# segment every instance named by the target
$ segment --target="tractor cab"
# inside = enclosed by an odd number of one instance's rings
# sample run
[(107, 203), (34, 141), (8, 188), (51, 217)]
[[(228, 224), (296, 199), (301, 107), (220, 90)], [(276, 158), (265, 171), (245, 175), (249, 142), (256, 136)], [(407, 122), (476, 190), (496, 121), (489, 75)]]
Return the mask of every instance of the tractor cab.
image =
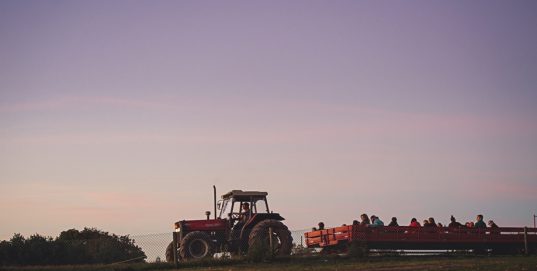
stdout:
[(235, 224), (239, 220), (244, 222), (251, 218), (258, 213), (263, 213), (267, 214), (270, 213), (268, 203), (266, 198), (268, 194), (267, 192), (233, 190), (221, 196), (223, 199), (218, 202), (219, 216), (220, 219), (229, 219), (231, 225)]
[(218, 202), (219, 218), (223, 220), (226, 219), (228, 222), (231, 230), (228, 241), (233, 249), (239, 248), (243, 251), (246, 251), (247, 247), (247, 240), (253, 228), (262, 221), (269, 220), (281, 221), (285, 219), (278, 214), (270, 211), (267, 200), (268, 192), (251, 191), (233, 190), (221, 196), (223, 199)]

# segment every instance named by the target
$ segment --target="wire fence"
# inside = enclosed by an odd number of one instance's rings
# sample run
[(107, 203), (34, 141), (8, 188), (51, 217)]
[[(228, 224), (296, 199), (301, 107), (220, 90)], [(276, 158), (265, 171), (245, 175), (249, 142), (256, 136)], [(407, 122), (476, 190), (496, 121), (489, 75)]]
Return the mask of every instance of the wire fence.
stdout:
[[(155, 234), (149, 234), (129, 236), (133, 241), (134, 239), (134, 244), (140, 248), (145, 253), (146, 257), (145, 261), (150, 263), (163, 262), (167, 262), (166, 252), (173, 244), (173, 233), (159, 233)], [(304, 233), (310, 230), (307, 229), (302, 230), (297, 230), (291, 231), (291, 235), (293, 244), (293, 248), (292, 253), (295, 253), (305, 247)], [(220, 253), (216, 253), (215, 257), (222, 257), (227, 251), (223, 251)]]
[[(335, 242), (336, 247), (314, 248), (307, 248), (305, 235), (310, 229), (288, 231), (286, 226), (278, 227), (279, 224), (272, 224), (262, 230), (242, 228), (239, 236), (236, 231), (193, 231), (181, 234), (171, 232), (128, 236), (119, 236), (94, 229), (87, 228), (82, 231), (70, 230), (63, 232), (56, 238), (33, 235), (27, 238), (17, 234), (8, 241), (0, 241), (0, 266), (17, 265), (67, 265), (90, 264), (109, 264), (129, 262), (145, 262), (150, 263), (173, 262), (175, 258), (179, 260), (202, 259), (212, 258), (217, 259), (239, 259), (245, 256), (252, 260), (259, 252), (270, 257), (278, 255), (297, 255), (301, 257), (322, 254), (345, 253), (351, 255), (418, 255), (450, 253), (466, 253), (469, 249), (481, 253), (483, 246), (472, 246), (467, 241), (472, 238), (481, 240), (481, 236), (492, 238), (501, 237), (502, 240), (514, 241), (508, 244), (503, 242), (500, 247), (494, 247), (493, 252), (503, 253), (536, 252), (536, 230), (524, 228), (503, 228), (501, 233), (489, 229), (490, 233), (481, 235), (470, 235), (476, 229), (466, 229), (463, 245), (455, 248), (437, 247), (417, 247), (400, 249), (369, 246), (368, 244), (350, 242), (342, 248)], [(381, 230), (372, 231), (368, 228), (363, 228), (373, 239), (379, 236), (394, 238), (393, 231), (406, 233), (407, 228), (386, 227)], [(316, 232), (308, 233), (310, 247), (316, 238), (332, 244), (331, 240), (335, 238), (350, 238), (338, 232), (326, 230), (325, 237), (318, 237)], [(435, 240), (445, 240), (437, 236), (448, 234), (450, 230), (446, 228), (432, 233), (427, 230), (422, 236), (426, 241)], [(178, 238), (174, 245), (174, 237)], [(486, 248), (490, 248), (490, 243)]]
[[(174, 248), (173, 244), (174, 232), (164, 233), (119, 236), (91, 228), (86, 228), (80, 231), (74, 229), (62, 232), (59, 237), (55, 238), (41, 236), (37, 234), (27, 238), (19, 234), (15, 234), (10, 240), (0, 241), (0, 266), (19, 265), (67, 265), (90, 264), (110, 264), (128, 262), (171, 262), (174, 258)], [(252, 238), (249, 230), (245, 233), (241, 233), (241, 237), (237, 238), (234, 229), (230, 232), (219, 231), (213, 232), (192, 231), (176, 242), (178, 249), (175, 253), (179, 258), (185, 253), (183, 243), (190, 239), (188, 255), (182, 259), (218, 258), (223, 259), (243, 256), (250, 252), (249, 242)], [(264, 232), (257, 235), (265, 240), (274, 239), (276, 246), (286, 243), (286, 254), (302, 249), (305, 245), (304, 234), (307, 230), (299, 230), (288, 232), (285, 227), (285, 234), (280, 233), (274, 234), (273, 238), (269, 238), (269, 232)], [(197, 239), (189, 238), (195, 235)], [(204, 249), (204, 245), (211, 249)]]

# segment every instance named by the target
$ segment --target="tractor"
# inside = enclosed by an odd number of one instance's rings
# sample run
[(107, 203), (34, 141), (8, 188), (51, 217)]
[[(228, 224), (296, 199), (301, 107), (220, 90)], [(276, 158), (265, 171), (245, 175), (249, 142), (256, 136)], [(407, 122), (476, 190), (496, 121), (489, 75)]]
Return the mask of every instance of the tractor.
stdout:
[(210, 218), (211, 212), (205, 212), (206, 219), (198, 220), (182, 220), (174, 223), (177, 238), (175, 256), (174, 254), (174, 241), (169, 244), (166, 250), (166, 258), (167, 262), (173, 262), (175, 257), (180, 261), (195, 260), (213, 257), (215, 253), (229, 253), (233, 255), (242, 255), (248, 253), (249, 248), (258, 247), (262, 249), (272, 249), (272, 255), (287, 255), (291, 253), (293, 239), (289, 230), (282, 222), (284, 218), (277, 213), (270, 212), (267, 200), (268, 192), (233, 190), (221, 196), (221, 200), (216, 201), (216, 187), (213, 186), (214, 194), (214, 219)]

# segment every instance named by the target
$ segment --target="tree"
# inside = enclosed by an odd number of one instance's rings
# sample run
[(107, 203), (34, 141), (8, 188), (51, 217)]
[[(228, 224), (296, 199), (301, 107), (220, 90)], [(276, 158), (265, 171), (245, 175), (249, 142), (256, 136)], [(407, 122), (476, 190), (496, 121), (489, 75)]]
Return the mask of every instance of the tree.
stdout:
[(44, 237), (38, 234), (33, 235), (26, 239), (21, 234), (16, 234), (8, 241), (4, 241), (0, 242), (0, 265), (20, 265), (83, 264), (110, 263), (138, 258), (136, 262), (143, 262), (146, 255), (135, 243), (128, 235), (120, 236), (106, 232), (93, 228), (85, 228), (81, 231), (74, 229), (61, 232), (59, 236), (55, 239), (48, 237)]

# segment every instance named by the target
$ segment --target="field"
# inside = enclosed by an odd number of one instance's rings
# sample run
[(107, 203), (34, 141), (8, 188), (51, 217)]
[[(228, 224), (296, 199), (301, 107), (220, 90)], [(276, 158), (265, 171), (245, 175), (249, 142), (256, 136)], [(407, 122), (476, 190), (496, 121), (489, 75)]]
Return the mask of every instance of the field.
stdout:
[[(271, 262), (261, 263), (250, 263), (243, 261), (226, 261), (187, 263), (181, 265), (180, 270), (211, 270), (215, 271), (248, 270), (282, 271), (289, 270), (356, 270), (379, 271), (412, 270), (508, 270), (537, 270), (537, 256), (497, 256), (493, 257), (461, 256), (444, 257), (440, 256), (408, 256), (404, 257), (372, 257), (360, 259), (354, 259), (338, 257), (326, 257), (296, 258), (282, 259)], [(43, 266), (27, 267), (4, 267), (0, 270), (26, 271), (45, 270), (50, 271), (54, 270), (65, 271), (88, 271), (92, 270), (107, 271), (135, 271), (158, 270), (175, 270), (172, 265), (162, 263), (158, 264), (103, 265), (70, 266), (50, 267)]]

